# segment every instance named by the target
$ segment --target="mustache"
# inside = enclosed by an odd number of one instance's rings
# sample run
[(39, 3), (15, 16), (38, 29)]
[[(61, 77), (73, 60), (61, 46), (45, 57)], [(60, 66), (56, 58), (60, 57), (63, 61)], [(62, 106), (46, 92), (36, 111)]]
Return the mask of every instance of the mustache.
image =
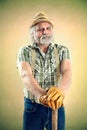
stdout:
[(53, 36), (51, 35), (43, 34), (40, 38), (42, 39), (51, 38)]

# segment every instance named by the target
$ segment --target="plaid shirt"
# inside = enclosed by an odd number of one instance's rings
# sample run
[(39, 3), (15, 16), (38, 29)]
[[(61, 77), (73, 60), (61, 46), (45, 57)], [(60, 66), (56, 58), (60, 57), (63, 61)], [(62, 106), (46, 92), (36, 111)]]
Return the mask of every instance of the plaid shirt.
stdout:
[[(58, 86), (58, 82), (56, 81), (57, 77), (56, 78), (57, 74), (57, 67), (56, 60), (54, 52), (54, 48), (55, 46), (58, 51), (59, 65), (60, 65), (63, 60), (66, 59), (70, 59), (70, 54), (68, 48), (61, 45), (55, 44), (54, 45), (50, 44), (48, 50), (46, 54), (42, 52), (38, 46), (36, 45), (38, 44), (34, 44), (31, 46), (32, 45), (28, 45), (20, 49), (18, 53), (17, 62), (17, 67), (19, 63), (23, 61), (25, 61), (29, 62), (29, 63), (31, 66), (32, 69), (32, 58), (33, 60), (32, 53), (32, 49), (35, 50), (36, 57), (35, 58), (34, 73), (33, 73), (35, 78), (39, 84), (43, 89), (46, 89), (47, 87), (49, 88), (51, 86)], [(30, 97), (31, 99), (30, 94), (26, 88), (24, 88), (24, 94), (27, 95), (28, 95), (29, 99)], [(34, 96), (33, 98), (36, 100)]]

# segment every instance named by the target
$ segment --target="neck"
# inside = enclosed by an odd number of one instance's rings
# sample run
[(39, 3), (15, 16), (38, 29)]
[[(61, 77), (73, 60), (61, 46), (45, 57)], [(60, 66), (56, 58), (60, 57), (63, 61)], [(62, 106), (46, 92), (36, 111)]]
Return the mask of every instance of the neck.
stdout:
[(40, 45), (38, 45), (42, 52), (43, 51), (44, 53), (48, 53), (47, 52), (49, 45), (50, 44), (46, 45), (38, 44)]

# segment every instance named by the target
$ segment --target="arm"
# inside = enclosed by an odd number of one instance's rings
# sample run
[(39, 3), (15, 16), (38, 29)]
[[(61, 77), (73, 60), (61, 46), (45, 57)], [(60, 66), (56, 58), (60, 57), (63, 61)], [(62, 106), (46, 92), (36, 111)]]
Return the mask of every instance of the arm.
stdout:
[(62, 78), (59, 86), (60, 88), (64, 93), (66, 95), (67, 92), (71, 83), (72, 72), (71, 67), (71, 60), (70, 59), (66, 59), (62, 61), (61, 66), (61, 70)]
[(32, 74), (32, 70), (28, 62), (22, 61), (24, 62), (20, 62), (18, 67), (21, 78), (26, 88), (34, 95), (38, 98), (40, 98), (40, 96), (46, 94), (45, 90), (41, 88), (37, 82)]

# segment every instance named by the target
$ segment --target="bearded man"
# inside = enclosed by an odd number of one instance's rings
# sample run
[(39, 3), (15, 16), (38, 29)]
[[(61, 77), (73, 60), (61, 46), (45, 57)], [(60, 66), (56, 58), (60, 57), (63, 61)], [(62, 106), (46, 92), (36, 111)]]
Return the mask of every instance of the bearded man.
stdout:
[(21, 48), (20, 49), (18, 53), (17, 62), (17, 66), (22, 80), (24, 84), (24, 104), (23, 125), (23, 130), (44, 130), (45, 127), (48, 130), (52, 130), (52, 110), (57, 110), (58, 112), (58, 130), (65, 130), (65, 110), (63, 101), (66, 95), (70, 85), (71, 81), (71, 66), (70, 53), (68, 48), (62, 45), (56, 44), (53, 41), (53, 24), (46, 15), (45, 13), (41, 12), (36, 14), (30, 27), (30, 31), (32, 43), (31, 45), (27, 45)]

